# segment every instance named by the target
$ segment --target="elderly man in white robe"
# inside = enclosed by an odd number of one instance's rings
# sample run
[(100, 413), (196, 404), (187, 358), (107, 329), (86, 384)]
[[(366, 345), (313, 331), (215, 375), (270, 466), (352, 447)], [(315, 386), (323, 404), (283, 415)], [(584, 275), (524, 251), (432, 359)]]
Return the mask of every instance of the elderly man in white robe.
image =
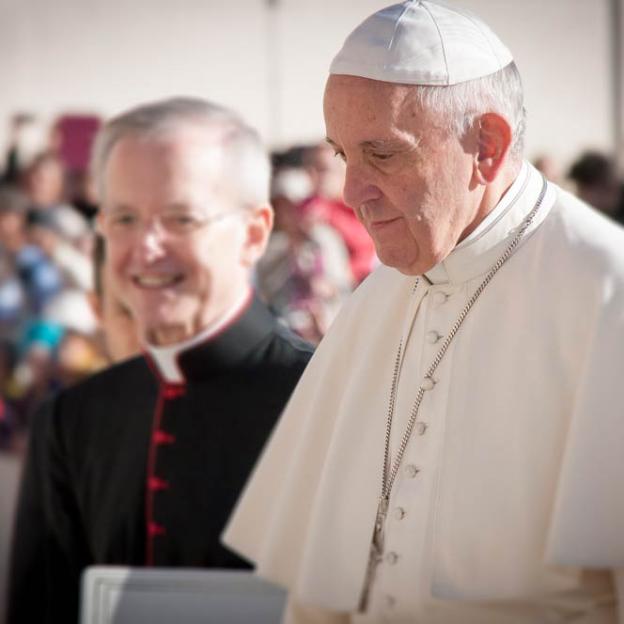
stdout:
[(324, 102), (328, 141), (346, 164), (345, 198), (369, 231), (383, 265), (353, 294), (314, 356), (236, 509), (223, 539), (255, 563), (260, 574), (289, 588), (290, 597), (284, 618), (287, 622), (409, 622), (445, 624), (614, 623), (623, 621), (624, 583), (624, 231), (545, 179), (522, 158), (524, 115), (521, 81), (510, 52), (480, 19), (426, 0), (410, 0), (375, 13), (350, 34), (331, 66)]

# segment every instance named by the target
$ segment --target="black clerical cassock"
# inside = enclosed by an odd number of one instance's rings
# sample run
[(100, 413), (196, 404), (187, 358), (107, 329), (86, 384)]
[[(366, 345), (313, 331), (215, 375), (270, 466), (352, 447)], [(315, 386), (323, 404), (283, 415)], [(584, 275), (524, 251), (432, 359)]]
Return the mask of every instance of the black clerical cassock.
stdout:
[(311, 355), (311, 348), (281, 327), (257, 299), (222, 333), (179, 354), (178, 361), (184, 383), (167, 383), (151, 356), (139, 357), (113, 367), (64, 392), (42, 409), (34, 421), (16, 519), (9, 588), (9, 618), (10, 623), (71, 622), (77, 621), (80, 574), (87, 565), (104, 564), (237, 568), (247, 564), (220, 544), (219, 535), (264, 444)]

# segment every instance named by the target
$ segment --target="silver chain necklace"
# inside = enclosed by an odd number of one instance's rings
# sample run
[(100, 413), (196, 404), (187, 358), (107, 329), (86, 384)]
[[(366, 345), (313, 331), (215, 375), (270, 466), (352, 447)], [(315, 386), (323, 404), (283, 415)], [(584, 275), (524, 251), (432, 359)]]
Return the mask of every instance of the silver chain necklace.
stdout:
[[(374, 572), (382, 558), (384, 549), (383, 540), (383, 529), (388, 510), (391, 491), (412, 433), (425, 392), (432, 390), (436, 382), (433, 376), (444, 357), (450, 345), (470, 311), (493, 277), (513, 254), (540, 207), (547, 191), (547, 181), (543, 177), (543, 185), (539, 196), (533, 208), (522, 223), (516, 235), (474, 292), (460, 313), (429, 367), (419, 388), (412, 406), (408, 423), (404, 432), (392, 466), (390, 466), (390, 444), (399, 374), (403, 352), (403, 339), (401, 339), (396, 355), (387, 414), (382, 485), (377, 512), (366, 581), (360, 609), (365, 610)], [(413, 291), (415, 291), (419, 282), (418, 277)]]

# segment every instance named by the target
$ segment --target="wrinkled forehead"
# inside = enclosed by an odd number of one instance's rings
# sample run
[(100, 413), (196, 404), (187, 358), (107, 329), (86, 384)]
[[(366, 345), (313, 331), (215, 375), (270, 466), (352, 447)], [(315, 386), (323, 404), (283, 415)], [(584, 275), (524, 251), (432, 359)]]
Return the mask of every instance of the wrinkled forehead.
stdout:
[(327, 136), (333, 143), (340, 143), (341, 135), (354, 136), (358, 135), (390, 133), (404, 131), (420, 133), (421, 128), (431, 124), (431, 117), (418, 103), (415, 97), (415, 86), (385, 82), (360, 77), (343, 75), (330, 75), (326, 84), (324, 103), (324, 108)]
[(386, 114), (390, 117), (394, 117), (402, 108), (406, 100), (412, 92), (412, 86), (379, 81), (361, 77), (345, 75), (330, 75), (326, 84), (324, 101), (325, 111), (335, 111), (345, 107), (349, 108), (351, 113), (356, 105), (369, 115), (375, 114), (379, 115)]

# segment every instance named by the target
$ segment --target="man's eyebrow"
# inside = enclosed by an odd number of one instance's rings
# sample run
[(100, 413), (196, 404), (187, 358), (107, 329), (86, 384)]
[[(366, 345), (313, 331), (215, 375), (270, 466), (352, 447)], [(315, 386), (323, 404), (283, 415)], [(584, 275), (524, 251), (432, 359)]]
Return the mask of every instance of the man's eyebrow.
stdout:
[[(365, 140), (359, 143), (359, 146), (366, 149), (374, 149), (378, 150), (381, 149), (401, 151), (406, 151), (418, 146), (420, 139), (418, 138), (411, 144), (407, 143), (403, 140), (393, 138), (391, 139), (377, 139)], [(325, 141), (333, 148), (339, 151), (340, 147), (330, 138), (326, 136)]]
[(381, 139), (379, 140), (369, 140), (361, 142), (360, 146), (364, 148), (378, 150), (390, 150), (405, 151), (414, 146), (407, 145), (404, 141), (399, 141), (395, 139)]
[(166, 206), (166, 210), (169, 212), (187, 212), (192, 211), (196, 208), (189, 203), (182, 201), (177, 201), (171, 203)]
[(110, 213), (117, 212), (125, 212), (130, 211), (132, 210), (131, 206), (128, 205), (123, 203), (115, 203), (107, 206), (106, 212)]

